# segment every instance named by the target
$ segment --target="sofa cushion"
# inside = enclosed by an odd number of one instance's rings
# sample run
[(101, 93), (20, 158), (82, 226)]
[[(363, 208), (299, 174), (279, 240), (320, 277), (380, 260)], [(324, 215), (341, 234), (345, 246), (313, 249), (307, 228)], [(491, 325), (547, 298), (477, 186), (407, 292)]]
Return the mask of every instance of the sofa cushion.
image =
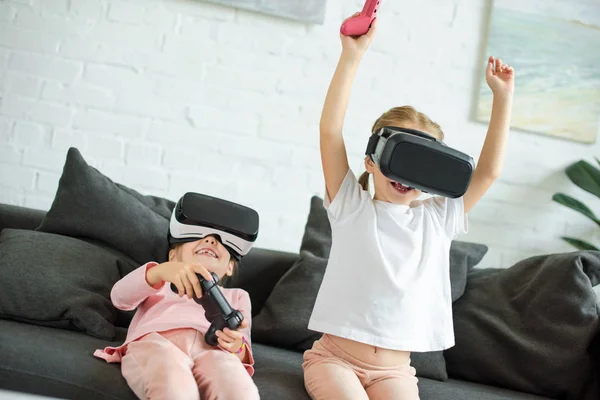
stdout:
[(288, 271), (298, 258), (298, 254), (253, 247), (248, 254), (241, 259), (239, 266), (232, 277), (224, 282), (224, 287), (239, 288), (243, 289), (249, 293), (252, 305), (252, 315), (255, 316), (260, 312), (273, 289), (276, 284), (284, 274)]
[(302, 354), (297, 352), (257, 343), (253, 343), (253, 350), (255, 358), (255, 372), (253, 379), (259, 390), (261, 399), (288, 399), (309, 400), (310, 398), (305, 390), (304, 383), (302, 365)]
[(4, 228), (33, 230), (39, 226), (46, 213), (45, 211), (7, 204), (0, 204), (0, 233)]
[[(331, 229), (322, 198), (313, 196), (298, 259), (291, 269), (280, 279), (267, 300), (264, 307), (253, 320), (253, 338), (255, 342), (270, 344), (299, 351), (304, 351), (312, 347), (313, 342), (320, 337), (321, 333), (308, 330), (307, 326), (312, 310), (326, 267), (331, 245)], [(486, 246), (477, 244), (453, 241), (451, 249), (451, 283), (453, 301), (464, 293), (467, 271), (480, 262), (487, 250)], [(413, 353), (411, 357), (413, 366), (417, 369), (418, 376), (442, 380), (447, 379), (443, 352)]]
[(484, 385), (471, 382), (452, 379), (442, 382), (436, 380), (426, 379), (420, 379), (418, 383), (420, 398), (424, 400), (446, 400), (450, 399), (455, 400), (552, 400), (549, 398), (493, 386)]
[(593, 340), (599, 333), (599, 315), (600, 305), (592, 287), (600, 283), (600, 252), (573, 252), (533, 257), (522, 261), (506, 270), (478, 271), (469, 277), (466, 292), (454, 305), (454, 322), (456, 345), (445, 353), (449, 376), (555, 398), (578, 399), (593, 373), (593, 362), (588, 350)]
[[(120, 364), (116, 363), (110, 364), (92, 355), (95, 349), (119, 345), (125, 340), (126, 330), (118, 327), (115, 341), (105, 341), (87, 336), (76, 332), (37, 326), (11, 321), (0, 320), (0, 351), (3, 356), (0, 360), (0, 388), (34, 393), (62, 398), (100, 400), (109, 399), (130, 400), (137, 399), (120, 373)], [(262, 399), (291, 399), (308, 400), (309, 398), (304, 388), (302, 370), (302, 354), (259, 344), (253, 344), (253, 352), (256, 361), (254, 379)]]
[(120, 279), (121, 271), (130, 269), (135, 263), (118, 252), (69, 237), (27, 230), (4, 229), (0, 235), (0, 317), (16, 319), (36, 324), (80, 330), (90, 335), (106, 339), (113, 339), (115, 331), (116, 312), (110, 301), (110, 291), (115, 282)]
[(76, 148), (69, 148), (56, 195), (51, 207), (37, 230), (41, 232), (54, 233), (79, 238), (86, 238), (105, 243), (131, 257), (140, 265), (149, 261), (166, 262), (168, 251), (168, 243), (167, 239), (169, 219), (174, 205), (173, 201), (153, 196), (145, 196), (125, 186), (114, 182), (96, 169), (88, 165)]
[(0, 387), (7, 389), (24, 391), (58, 398), (100, 400), (110, 399), (133, 400), (138, 399), (129, 388), (120, 371), (120, 364), (110, 364), (93, 356), (94, 350), (108, 346), (119, 346), (126, 338), (126, 329), (117, 327), (115, 341), (107, 341), (92, 337), (73, 331), (31, 325), (12, 321), (0, 320), (0, 350), (3, 356), (0, 362)]
[[(116, 341), (110, 342), (90, 337), (76, 332), (31, 325), (12, 321), (0, 320), (0, 351), (3, 356), (0, 360), (0, 388), (62, 398), (94, 400), (132, 400), (137, 399), (120, 373), (120, 364), (110, 364), (92, 356), (94, 349), (117, 345), (124, 340), (126, 333), (124, 329), (118, 327)], [(304, 388), (301, 353), (254, 343), (253, 348), (256, 358), (254, 379), (262, 399), (310, 400)], [(420, 378), (418, 384), (422, 399), (433, 400), (463, 399), (484, 400), (539, 400), (543, 398), (479, 384), (450, 380), (443, 382)]]

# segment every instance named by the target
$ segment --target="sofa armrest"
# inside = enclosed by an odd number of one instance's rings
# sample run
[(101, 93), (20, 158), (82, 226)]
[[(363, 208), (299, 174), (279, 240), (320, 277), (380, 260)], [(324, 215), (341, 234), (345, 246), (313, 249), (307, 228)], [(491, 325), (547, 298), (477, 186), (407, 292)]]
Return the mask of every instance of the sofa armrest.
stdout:
[(39, 226), (47, 211), (38, 210), (19, 206), (4, 204), (0, 204), (0, 231), (6, 228), (35, 230)]

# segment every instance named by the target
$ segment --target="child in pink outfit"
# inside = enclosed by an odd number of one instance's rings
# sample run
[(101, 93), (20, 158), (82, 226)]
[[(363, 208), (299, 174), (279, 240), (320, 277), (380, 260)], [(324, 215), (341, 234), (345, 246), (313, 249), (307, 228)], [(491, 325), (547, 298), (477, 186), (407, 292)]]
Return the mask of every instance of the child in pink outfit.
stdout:
[[(245, 319), (237, 332), (227, 328), (217, 332), (219, 347), (212, 347), (205, 342), (204, 335), (211, 323), (205, 318), (203, 308), (193, 300), (193, 295), (200, 297), (202, 293), (196, 273), (200, 274), (206, 279), (212, 280), (210, 272), (216, 273), (220, 280), (225, 275), (231, 276), (236, 265), (227, 249), (212, 235), (202, 239), (176, 245), (169, 251), (169, 261), (161, 264), (150, 262), (138, 268), (117, 282), (111, 292), (111, 300), (116, 308), (128, 311), (138, 308), (129, 328), (126, 340), (121, 346), (98, 350), (93, 354), (110, 362), (121, 362), (122, 374), (135, 394), (142, 399), (259, 399), (258, 390), (252, 379), (254, 361), (250, 344), (251, 303), (248, 293), (241, 289), (231, 289), (221, 288), (222, 293), (232, 307), (241, 311)], [(170, 283), (177, 285), (178, 293), (171, 291)]]

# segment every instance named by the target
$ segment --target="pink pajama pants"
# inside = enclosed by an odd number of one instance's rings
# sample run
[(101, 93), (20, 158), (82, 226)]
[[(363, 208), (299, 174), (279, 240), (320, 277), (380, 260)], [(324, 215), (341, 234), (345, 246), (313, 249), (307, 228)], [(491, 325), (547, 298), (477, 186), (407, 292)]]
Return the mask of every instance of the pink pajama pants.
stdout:
[(175, 400), (207, 400), (217, 399), (222, 400), (259, 399), (258, 389), (237, 356), (206, 344), (203, 335), (195, 329), (177, 329), (159, 333), (150, 333), (139, 339), (128, 344), (121, 362), (122, 373), (131, 389), (140, 399)]
[(410, 364), (410, 359), (406, 364), (392, 367), (381, 367), (368, 364), (350, 355), (337, 345), (325, 334), (322, 338), (315, 342), (312, 348), (304, 353), (304, 361), (303, 365), (306, 390), (313, 400), (419, 400), (419, 394), (415, 369)]

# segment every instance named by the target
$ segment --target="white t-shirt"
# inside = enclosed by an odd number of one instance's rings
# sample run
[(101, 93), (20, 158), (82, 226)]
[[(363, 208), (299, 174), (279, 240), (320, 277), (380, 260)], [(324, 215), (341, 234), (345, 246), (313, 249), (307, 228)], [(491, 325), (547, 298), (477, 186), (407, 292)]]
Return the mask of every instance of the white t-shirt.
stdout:
[(382, 348), (419, 352), (441, 350), (454, 346), (449, 263), (451, 241), (457, 234), (466, 233), (468, 226), (462, 198), (454, 199), (435, 197), (422, 201), (415, 201), (409, 206), (397, 205), (372, 199), (369, 193), (361, 188), (350, 169), (332, 203), (325, 194), (324, 202), (332, 228), (332, 245), (327, 267), (308, 326), (310, 330), (335, 335)]

